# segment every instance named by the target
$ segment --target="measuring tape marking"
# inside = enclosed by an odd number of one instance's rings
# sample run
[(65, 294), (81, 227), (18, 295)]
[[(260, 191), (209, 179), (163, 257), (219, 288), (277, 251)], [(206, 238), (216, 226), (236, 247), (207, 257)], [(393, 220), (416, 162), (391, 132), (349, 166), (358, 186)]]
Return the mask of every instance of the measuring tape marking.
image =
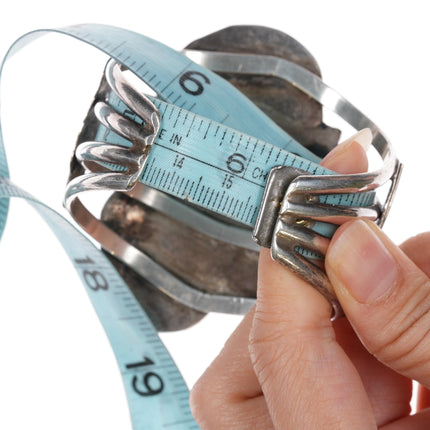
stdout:
[[(320, 161), (316, 156), (297, 142), (283, 130), (271, 119), (265, 115), (238, 90), (215, 73), (195, 63), (180, 53), (154, 40), (140, 34), (117, 28), (98, 24), (82, 25), (68, 27), (60, 30), (88, 43), (88, 39), (100, 49), (126, 66), (158, 94), (162, 99), (189, 111), (194, 112), (257, 137), (263, 140), (278, 142), (288, 150), (315, 161)], [(203, 81), (210, 84), (204, 86), (205, 97), (200, 97), (204, 90), (199, 86), (198, 92), (189, 88), (184, 83), (190, 81), (201, 86), (203, 84), (193, 76), (203, 77)], [(242, 112), (241, 116), (226, 114), (226, 105), (229, 112)], [(109, 36), (109, 44), (114, 46), (113, 50), (105, 47)], [(164, 67), (169, 63), (169, 68)], [(120, 48), (121, 52), (115, 52)]]
[[(156, 99), (150, 99), (159, 110), (162, 118), (160, 130), (140, 179), (142, 183), (170, 194), (194, 204), (208, 208), (217, 213), (226, 216), (247, 226), (254, 226), (264, 190), (267, 176), (270, 169), (278, 165), (286, 165), (318, 175), (335, 174), (319, 165), (271, 144), (209, 119)], [(341, 194), (319, 197), (322, 203), (359, 206), (373, 204), (374, 193)], [(130, 145), (129, 141), (100, 125), (95, 140), (126, 146)], [(115, 94), (111, 93), (108, 102), (114, 109), (123, 114), (129, 109)], [(135, 114), (127, 114), (127, 118), (141, 122)], [(327, 226), (326, 236), (333, 231), (331, 226)], [(223, 192), (222, 198), (217, 202), (216, 196)], [(178, 187), (173, 184), (183, 184)]]
[[(167, 142), (159, 135), (142, 177), (144, 181), (187, 200), (209, 206), (213, 210), (252, 226), (261, 198), (249, 191), (249, 187), (258, 188), (261, 197), (265, 178), (270, 166), (289, 163), (301, 169), (308, 167), (310, 173), (317, 174), (322, 168), (311, 162), (319, 159), (297, 143), (239, 92), (215, 74), (199, 66), (175, 51), (139, 34), (110, 26), (85, 24), (61, 29), (39, 30), (25, 35), (11, 46), (0, 68), (1, 72), (7, 59), (32, 40), (52, 31), (71, 36), (97, 47), (129, 68), (167, 101), (179, 103), (183, 109), (156, 100), (162, 113), (164, 130), (176, 131)], [(3, 231), (7, 216), (9, 197), (25, 198), (49, 225), (65, 249), (79, 274), (114, 350), (123, 378), (134, 429), (145, 429), (172, 426), (179, 429), (197, 429), (188, 406), (188, 389), (148, 318), (124, 282), (104, 255), (88, 240), (57, 213), (11, 183), (0, 129), (0, 237)], [(241, 199), (227, 192), (238, 186), (238, 180), (241, 185)], [(103, 139), (114, 140), (113, 133), (103, 130)], [(185, 175), (177, 172), (189, 164), (192, 169)], [(297, 153), (310, 161), (290, 155), (286, 150)], [(206, 174), (201, 175), (199, 167), (203, 162)], [(209, 159), (203, 148), (212, 150)], [(194, 142), (189, 148), (184, 145), (187, 141)], [(266, 143), (275, 142), (286, 149)], [(259, 172), (255, 179), (251, 172)], [(229, 113), (240, 112), (240, 116)]]
[[(127, 286), (108, 260), (97, 248), (58, 213), (16, 186), (5, 178), (0, 178), (0, 199), (15, 197), (24, 199), (37, 211), (50, 227), (68, 254), (77, 272), (86, 288), (87, 293), (111, 343), (123, 376), (123, 381), (129, 404), (133, 427), (137, 429), (157, 428), (161, 425), (174, 423), (178, 418), (191, 425), (177, 428), (197, 429), (188, 406), (176, 402), (176, 398), (179, 394), (188, 397), (188, 389), (172, 359), (159, 338), (151, 322)], [(160, 394), (163, 396), (165, 407), (157, 407), (159, 403), (155, 396)], [(145, 408), (151, 409), (151, 414), (142, 414), (142, 399), (145, 399)]]
[[(127, 286), (104, 255), (66, 220), (56, 212), (13, 184), (5, 178), (0, 178), (0, 199), (15, 197), (25, 199), (44, 219), (57, 237), (72, 261), (86, 289), (87, 293), (111, 343), (124, 378), (124, 385), (128, 400), (134, 429), (159, 428), (159, 424), (166, 421), (174, 422), (177, 416), (188, 418), (192, 425), (183, 428), (199, 428), (193, 423), (190, 410), (174, 401), (179, 393), (188, 397), (188, 390), (172, 359), (162, 344), (152, 324)], [(159, 402), (154, 396), (161, 394), (170, 408), (156, 408)], [(151, 414), (142, 414), (142, 401), (144, 397), (146, 408), (151, 408)], [(154, 388), (155, 382), (159, 385)]]

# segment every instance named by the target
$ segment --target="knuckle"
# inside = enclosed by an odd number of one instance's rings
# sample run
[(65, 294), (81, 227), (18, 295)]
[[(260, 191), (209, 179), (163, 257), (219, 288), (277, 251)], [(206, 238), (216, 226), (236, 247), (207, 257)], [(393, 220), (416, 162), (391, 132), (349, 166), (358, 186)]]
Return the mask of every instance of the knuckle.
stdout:
[(290, 362), (299, 361), (298, 357), (300, 354), (300, 348), (295, 348), (292, 353), (286, 353), (287, 349), (280, 345), (275, 344), (268, 347), (264, 342), (258, 342), (256, 343), (252, 343), (249, 347), (251, 359), (254, 370), (261, 386), (265, 387), (270, 380), (276, 379), (277, 375), (277, 369), (281, 368), (288, 369), (292, 367)]
[(287, 344), (292, 342), (292, 336), (288, 336), (285, 330), (281, 329), (282, 325), (277, 321), (272, 321), (270, 317), (263, 312), (259, 311), (254, 315), (254, 323), (250, 333), (248, 347), (250, 353), (251, 361), (261, 383), (261, 376), (267, 374), (270, 369), (274, 367), (274, 364), (278, 363), (281, 359), (286, 360), (286, 351), (297, 352), (300, 348), (288, 348)]
[(235, 416), (234, 405), (231, 398), (231, 393), (228, 392), (228, 381), (213, 376), (210, 367), (194, 385), (190, 392), (189, 403), (192, 415), (199, 426), (202, 430), (216, 430), (222, 428), (232, 428), (229, 424)]
[(280, 374), (289, 375), (288, 369), (298, 369), (304, 366), (316, 366), (318, 363), (313, 362), (314, 352), (325, 345), (331, 343), (335, 338), (332, 324), (328, 321), (322, 321), (318, 324), (313, 323), (309, 324), (296, 325), (288, 321), (283, 322), (278, 320), (276, 323), (267, 319), (265, 314), (257, 312), (254, 318), (254, 324), (251, 330), (248, 345), (251, 361), (255, 372), (261, 385), (265, 386), (269, 380), (276, 382)]

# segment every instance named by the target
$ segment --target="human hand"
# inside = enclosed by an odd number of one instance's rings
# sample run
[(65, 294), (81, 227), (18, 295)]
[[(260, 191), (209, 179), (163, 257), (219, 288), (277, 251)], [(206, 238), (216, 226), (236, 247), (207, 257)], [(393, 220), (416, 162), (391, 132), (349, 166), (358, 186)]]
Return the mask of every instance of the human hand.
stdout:
[[(347, 317), (334, 322), (330, 321), (331, 308), (327, 301), (309, 285), (271, 259), (268, 250), (261, 249), (256, 306), (247, 314), (218, 356), (193, 388), (190, 400), (193, 413), (201, 429), (348, 429), (421, 430), (430, 428), (430, 396), (426, 388), (430, 387), (430, 233), (416, 236), (398, 248), (374, 224), (357, 219), (341, 226), (331, 241), (326, 258), (326, 271)], [(363, 132), (355, 138), (341, 144), (322, 161), (325, 166), (341, 173), (358, 173), (368, 170), (364, 147), (370, 144), (367, 132)], [(410, 403), (413, 378), (421, 383), (416, 416), (410, 416)]]

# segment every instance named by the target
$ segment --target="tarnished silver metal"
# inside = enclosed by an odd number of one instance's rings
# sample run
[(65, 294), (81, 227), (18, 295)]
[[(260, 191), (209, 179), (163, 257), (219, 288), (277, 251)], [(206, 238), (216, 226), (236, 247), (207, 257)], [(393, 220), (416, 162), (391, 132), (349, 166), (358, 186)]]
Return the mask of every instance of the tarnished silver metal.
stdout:
[(127, 195), (166, 215), (173, 216), (177, 220), (208, 236), (221, 241), (247, 249), (255, 251), (259, 251), (259, 246), (252, 239), (249, 229), (242, 228), (227, 224), (208, 216), (201, 212), (197, 211), (164, 193), (152, 188), (145, 186), (138, 182), (136, 185)]
[(290, 211), (288, 198), (291, 185), (296, 178), (303, 176), (306, 172), (286, 166), (280, 166), (272, 169), (269, 174), (258, 217), (253, 233), (254, 240), (260, 245), (271, 249), (271, 255), (274, 260), (278, 261), (307, 281), (323, 295), (330, 303), (332, 307), (332, 319), (337, 318), (342, 315), (341, 307), (333, 292), (329, 281), (325, 273), (319, 265), (324, 257), (329, 243), (329, 239), (313, 231), (309, 222), (311, 218), (305, 218), (298, 214)]
[(267, 177), (266, 185), (255, 226), (253, 232), (253, 240), (259, 245), (268, 248), (272, 247), (272, 241), (274, 229), (278, 219), (280, 206), (283, 200), (289, 185), (295, 178), (306, 173), (302, 170), (285, 166), (280, 166), (272, 169)]
[[(168, 214), (214, 238), (252, 250), (259, 249), (250, 236), (250, 231), (232, 226), (228, 226), (197, 212), (166, 195), (142, 185), (137, 182), (160, 126), (160, 114), (150, 100), (134, 88), (125, 78), (119, 63), (110, 59), (105, 70), (105, 77), (110, 87), (123, 102), (144, 121), (142, 126), (118, 113), (105, 102), (97, 102), (93, 108), (94, 113), (101, 124), (133, 143), (131, 148), (103, 142), (84, 142), (77, 146), (75, 153), (77, 159), (85, 169), (85, 173), (71, 180), (67, 186), (64, 204), (77, 222), (106, 250), (132, 268), (151, 283), (176, 300), (194, 309), (206, 312), (220, 312), (236, 314), (245, 314), (256, 301), (250, 298), (205, 293), (194, 288), (171, 273), (141, 251), (125, 240), (97, 218), (84, 206), (78, 197), (83, 193), (89, 191), (121, 191)], [(121, 167), (121, 171), (112, 170), (111, 164)]]
[[(184, 52), (193, 60), (215, 71), (269, 75), (284, 79), (335, 112), (358, 130), (367, 127), (372, 130), (373, 144), (383, 160), (383, 167), (375, 172), (351, 175), (310, 176), (299, 170), (286, 167), (275, 168), (270, 174), (257, 223), (253, 235), (259, 245), (271, 248), (272, 256), (309, 282), (329, 300), (333, 308), (333, 318), (340, 317), (342, 311), (332, 291), (327, 277), (318, 264), (324, 256), (330, 240), (308, 227), (323, 222), (337, 225), (354, 217), (365, 217), (382, 225), (388, 213), (400, 175), (401, 167), (389, 142), (375, 124), (337, 93), (326, 85), (315, 75), (291, 62), (276, 57), (248, 54), (231, 54), (193, 50)], [(105, 77), (110, 87), (127, 106), (143, 120), (143, 127), (119, 114), (105, 102), (97, 102), (92, 110), (100, 123), (133, 143), (131, 148), (93, 141), (81, 143), (76, 150), (76, 157), (86, 173), (71, 179), (66, 190), (65, 205), (79, 224), (99, 242), (103, 248), (129, 266), (169, 296), (190, 307), (203, 312), (246, 313), (256, 301), (252, 298), (229, 296), (202, 292), (182, 281), (113, 231), (87, 210), (78, 197), (83, 192), (95, 190), (122, 191), (134, 198), (189, 225), (208, 236), (251, 250), (257, 249), (249, 237), (249, 231), (225, 224), (196, 211), (165, 194), (141, 185), (138, 180), (151, 146), (158, 132), (160, 121), (159, 113), (153, 104), (127, 81), (119, 64), (111, 60), (105, 70)], [(326, 204), (319, 197), (334, 194), (361, 193), (374, 190), (389, 180), (392, 182), (385, 203), (363, 208)], [(122, 166), (119, 172), (107, 166), (111, 165)]]
[[(148, 155), (160, 126), (160, 113), (148, 98), (134, 90), (124, 77), (121, 71), (121, 65), (113, 60), (109, 60), (105, 70), (105, 75), (111, 87), (124, 103), (128, 105), (143, 121), (143, 125), (139, 125), (133, 121), (119, 114), (105, 102), (99, 102), (94, 107), (94, 113), (101, 123), (118, 134), (128, 139), (133, 144), (129, 149), (122, 146), (103, 142), (85, 142), (76, 149), (76, 157), (85, 170), (85, 174), (71, 180), (67, 185), (64, 202), (65, 206), (79, 222), (81, 209), (74, 209), (82, 206), (77, 198), (77, 194), (87, 191), (108, 190), (128, 191), (133, 188), (142, 172)], [(111, 164), (122, 167), (120, 172), (113, 170), (109, 165)]]
[[(267, 239), (271, 234), (266, 231), (264, 236), (265, 244), (271, 251), (272, 258), (280, 262), (314, 286), (332, 304), (332, 320), (336, 319), (344, 314), (329, 281), (320, 263), (324, 259), (329, 242), (328, 238), (312, 230), (316, 223), (327, 223), (339, 225), (351, 219), (361, 217), (382, 224), (387, 216), (400, 176), (402, 165), (398, 162), (390, 178), (392, 183), (384, 206), (377, 202), (368, 207), (354, 207), (320, 203), (319, 197), (332, 194), (359, 193), (375, 189), (375, 183), (366, 184), (372, 175), (364, 175), (365, 186), (357, 178), (357, 182), (343, 180), (345, 188), (336, 187), (330, 182), (336, 176), (318, 177), (316, 181), (313, 176), (297, 174), (287, 167), (273, 168), (269, 176), (281, 176), (281, 179), (269, 181), (265, 193), (269, 195), (278, 194), (285, 189), (283, 197), (278, 202), (277, 218), (272, 230), (271, 242), (268, 246)], [(264, 212), (269, 212), (274, 218), (273, 209), (264, 203), (260, 208), (260, 212), (256, 226), (269, 216)], [(254, 230), (254, 238), (257, 242), (261, 241), (259, 230)], [(278, 186), (278, 191), (272, 192), (270, 187)], [(291, 175), (296, 176), (291, 181)], [(348, 175), (354, 177), (361, 175)], [(303, 250), (309, 254), (304, 255)], [(321, 188), (316, 188), (317, 183)], [(379, 176), (374, 172), (375, 177)]]
[[(389, 212), (402, 170), (402, 166), (397, 159), (391, 144), (378, 127), (361, 112), (314, 74), (294, 63), (278, 57), (250, 54), (235, 54), (207, 51), (189, 50), (184, 53), (192, 60), (217, 72), (271, 75), (286, 80), (337, 114), (357, 130), (369, 127), (373, 137), (372, 144), (382, 159), (382, 167), (376, 171), (358, 174), (318, 176), (306, 175), (288, 167), (274, 168), (268, 178), (266, 188), (253, 236), (260, 245), (271, 248), (271, 257), (282, 263), (311, 284), (328, 299), (332, 306), (332, 320), (340, 317), (343, 313), (325, 273), (316, 260), (304, 255), (303, 250), (308, 251), (321, 262), (330, 240), (310, 229), (317, 222), (321, 222), (339, 225), (353, 218), (362, 217), (374, 221), (382, 227)], [(391, 185), (383, 205), (377, 202), (370, 207), (354, 207), (325, 203), (320, 200), (320, 196), (363, 193), (375, 190), (390, 180)]]
[(278, 57), (264, 55), (246, 54), (236, 54), (207, 51), (185, 50), (184, 54), (194, 61), (212, 70), (219, 72), (242, 73), (269, 75), (284, 79), (334, 112), (357, 130), (369, 127), (373, 136), (372, 144), (379, 154), (383, 162), (383, 166), (374, 172), (349, 175), (317, 176), (308, 176), (295, 182), (295, 194), (333, 194), (362, 192), (376, 189), (391, 179), (392, 184), (381, 213), (375, 219), (381, 227), (384, 223), (395, 192), (402, 168), (389, 141), (375, 124), (360, 111), (342, 96), (322, 81), (319, 77), (300, 66), (294, 63)]

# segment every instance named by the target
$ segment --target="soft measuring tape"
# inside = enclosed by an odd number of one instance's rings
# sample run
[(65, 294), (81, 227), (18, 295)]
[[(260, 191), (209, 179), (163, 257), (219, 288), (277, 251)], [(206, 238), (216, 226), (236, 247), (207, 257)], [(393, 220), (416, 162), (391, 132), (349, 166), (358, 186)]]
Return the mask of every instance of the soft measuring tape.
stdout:
[[(143, 183), (250, 226), (254, 224), (263, 192), (268, 171), (276, 165), (290, 165), (316, 175), (332, 173), (319, 166), (317, 157), (297, 143), (239, 92), (214, 73), (196, 64), (181, 54), (157, 42), (137, 33), (105, 25), (87, 24), (52, 30), (40, 30), (25, 35), (12, 45), (4, 61), (27, 43), (49, 31), (53, 31), (74, 37), (98, 48), (133, 72), (155, 91), (161, 100), (153, 100), (163, 116), (161, 128), (141, 178)], [(188, 390), (180, 374), (149, 320), (122, 279), (101, 252), (60, 215), (13, 184), (9, 179), (5, 150), (0, 135), (0, 237), (5, 226), (9, 198), (14, 197), (26, 199), (47, 222), (62, 244), (79, 274), (114, 350), (122, 374), (134, 429), (159, 429), (163, 428), (190, 429), (198, 428), (191, 415), (188, 404)], [(331, 197), (336, 205), (369, 205), (373, 199), (372, 193), (344, 196), (340, 194)], [(101, 141), (127, 144), (112, 133), (100, 129), (99, 136)], [(127, 108), (112, 95), (111, 103), (124, 113)]]
[[(274, 167), (280, 165), (290, 166), (308, 172), (313, 175), (333, 174), (333, 172), (317, 164), (318, 158), (291, 138), (277, 126), (272, 132), (277, 135), (266, 141), (256, 137), (257, 132), (261, 135), (269, 135), (269, 130), (254, 127), (258, 123), (249, 117), (244, 108), (240, 109), (241, 117), (249, 118), (249, 123), (235, 125), (236, 129), (211, 119), (211, 106), (205, 107), (206, 114), (196, 114), (162, 100), (152, 99), (163, 119), (160, 132), (154, 143), (156, 149), (150, 153), (140, 180), (144, 184), (239, 222), (250, 227), (254, 226), (266, 183), (267, 173)], [(355, 195), (347, 194), (328, 197), (327, 201), (333, 204), (367, 206), (374, 202), (372, 193)], [(113, 143), (127, 147), (127, 141), (113, 132), (100, 125), (96, 140), (102, 142)], [(128, 113), (129, 109), (111, 92), (110, 103), (118, 112), (123, 113), (136, 120), (136, 115)], [(233, 122), (235, 117), (230, 115), (225, 121)], [(200, 109), (195, 101), (192, 109)], [(281, 133), (289, 139), (280, 138)]]

